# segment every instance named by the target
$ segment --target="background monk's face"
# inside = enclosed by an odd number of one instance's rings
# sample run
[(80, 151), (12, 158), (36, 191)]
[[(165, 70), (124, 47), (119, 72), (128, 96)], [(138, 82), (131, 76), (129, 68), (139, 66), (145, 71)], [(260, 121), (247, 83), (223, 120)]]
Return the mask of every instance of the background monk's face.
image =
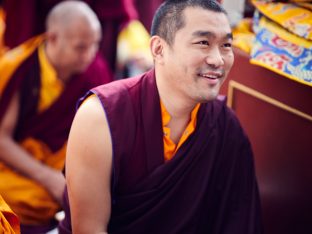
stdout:
[(173, 88), (175, 88), (183, 96), (196, 102), (206, 102), (215, 98), (218, 94), (221, 86), (233, 64), (234, 58), (231, 45), (232, 41), (231, 36), (231, 29), (225, 14), (211, 11), (196, 7), (189, 7), (184, 10), (184, 16), (185, 26), (176, 32), (175, 38), (172, 46), (167, 47), (165, 54), (165, 58), (166, 72)]
[(98, 50), (99, 44), (101, 37), (100, 30), (90, 28), (90, 26), (84, 22), (77, 21), (72, 25), (65, 30), (61, 31), (58, 36), (57, 42), (55, 46), (58, 52), (58, 65), (69, 70), (73, 73), (78, 73), (82, 72), (87, 69), (87, 68), (93, 60)]

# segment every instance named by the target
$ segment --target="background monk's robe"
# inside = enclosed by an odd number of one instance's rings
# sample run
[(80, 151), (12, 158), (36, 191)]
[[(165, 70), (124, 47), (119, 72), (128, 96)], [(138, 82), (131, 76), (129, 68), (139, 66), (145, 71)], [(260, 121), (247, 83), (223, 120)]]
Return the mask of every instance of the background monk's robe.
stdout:
[[(2, 76), (0, 82), (0, 121), (2, 121), (12, 97), (15, 92), (19, 91), (20, 97), (20, 106), (17, 124), (14, 135), (14, 140), (36, 159), (44, 164), (61, 171), (64, 166), (66, 144), (72, 120), (75, 114), (75, 107), (78, 100), (86, 91), (95, 86), (111, 81), (106, 65), (100, 57), (96, 57), (89, 67), (84, 73), (72, 76), (70, 80), (62, 89), (57, 89), (44, 79), (51, 79), (51, 77), (45, 77), (41, 74), (42, 64), (42, 58), (40, 56), (43, 50), (44, 36), (38, 36), (27, 41), (20, 46), (4, 55), (0, 61), (0, 73)], [(0, 163), (0, 193), (12, 209), (19, 217), (22, 224), (36, 225), (41, 224), (48, 223), (53, 219), (56, 212), (60, 210), (60, 206), (42, 186), (35, 182), (25, 177), (8, 167), (4, 163)], [(54, 92), (53, 99), (44, 99), (45, 94), (52, 94)], [(58, 81), (57, 76), (55, 81)]]
[(20, 229), (18, 217), (16, 215), (6, 203), (0, 195), (0, 233), (9, 234), (18, 234), (20, 233)]

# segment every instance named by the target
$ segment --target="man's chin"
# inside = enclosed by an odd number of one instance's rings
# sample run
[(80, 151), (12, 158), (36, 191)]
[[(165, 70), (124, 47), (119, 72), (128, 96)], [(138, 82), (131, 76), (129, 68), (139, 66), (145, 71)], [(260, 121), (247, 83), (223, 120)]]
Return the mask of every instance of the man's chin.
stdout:
[(88, 69), (89, 65), (90, 64), (86, 65), (80, 65), (80, 66), (76, 68), (75, 73), (78, 73), (79, 74), (84, 72)]
[(213, 101), (213, 100), (217, 99), (219, 93), (216, 91), (214, 92), (212, 92), (205, 96), (204, 101), (205, 102)]

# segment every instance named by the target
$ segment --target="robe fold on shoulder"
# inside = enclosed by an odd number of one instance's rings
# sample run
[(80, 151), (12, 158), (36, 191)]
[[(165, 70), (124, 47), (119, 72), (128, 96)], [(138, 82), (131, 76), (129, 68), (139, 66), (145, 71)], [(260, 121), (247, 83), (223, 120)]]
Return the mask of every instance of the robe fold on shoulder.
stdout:
[[(107, 67), (100, 57), (96, 57), (94, 61), (84, 73), (78, 75), (74, 75), (66, 85), (63, 91), (46, 110), (39, 111), (38, 107), (42, 78), (40, 74), (40, 68), (38, 54), (38, 46), (45, 42), (43, 40), (39, 43), (32, 43), (32, 50), (25, 50), (22, 45), (0, 59), (0, 71), (13, 68), (11, 73), (6, 74), (5, 81), (3, 75), (0, 87), (0, 120), (1, 122), (15, 92), (19, 92), (20, 104), (18, 119), (16, 128), (14, 134), (14, 138), (16, 142), (33, 156), (37, 160), (57, 170), (62, 170), (64, 166), (66, 144), (72, 120), (75, 114), (76, 101), (87, 91), (91, 88), (104, 83), (111, 81)], [(0, 163), (0, 193), (12, 209), (19, 217), (22, 224), (34, 225), (48, 223), (60, 208), (60, 206), (42, 186), (35, 182), (25, 177), (8, 167), (4, 163)], [(26, 43), (30, 49), (31, 45), (28, 44), (35, 41), (31, 40), (24, 43)]]
[[(196, 129), (181, 146), (171, 161), (165, 162), (164, 157), (162, 123), (159, 96), (156, 85), (154, 70), (141, 76), (111, 83), (94, 89), (89, 93), (95, 93), (101, 101), (107, 117), (111, 133), (113, 152), (112, 199), (112, 211), (108, 229), (108, 233), (153, 233), (157, 234), (168, 233), (174, 233), (244, 234), (251, 234), (262, 233), (261, 215), (258, 188), (254, 169), (253, 156), (250, 144), (236, 117), (231, 110), (227, 108), (224, 102), (217, 100), (201, 104), (197, 117)], [(70, 233), (70, 223), (69, 208), (67, 203), (67, 217), (61, 225), (68, 228), (65, 233)], [(69, 201), (65, 194), (65, 203)]]

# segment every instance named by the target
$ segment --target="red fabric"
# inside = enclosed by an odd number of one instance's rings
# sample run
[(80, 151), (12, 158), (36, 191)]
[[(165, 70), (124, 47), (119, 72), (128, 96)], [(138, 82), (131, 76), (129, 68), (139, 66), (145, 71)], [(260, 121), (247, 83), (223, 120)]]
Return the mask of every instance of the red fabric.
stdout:
[(154, 14), (158, 8), (164, 0), (148, 0), (150, 1), (142, 0), (135, 0), (137, 11), (138, 11), (139, 19), (143, 24), (148, 31), (150, 31), (151, 27), (152, 21)]
[[(33, 34), (34, 29), (33, 28), (35, 24), (34, 19), (36, 15), (35, 11), (34, 2), (33, 0), (25, 1), (21, 1), (17, 5), (18, 0), (14, 1), (5, 1), (4, 5), (4, 9), (6, 13), (5, 23), (6, 25), (4, 35), (4, 41), (5, 45), (11, 48), (15, 47), (20, 44), (28, 38), (30, 38)], [(21, 22), (23, 19), (24, 23)], [(19, 28), (19, 30), (15, 29)]]

